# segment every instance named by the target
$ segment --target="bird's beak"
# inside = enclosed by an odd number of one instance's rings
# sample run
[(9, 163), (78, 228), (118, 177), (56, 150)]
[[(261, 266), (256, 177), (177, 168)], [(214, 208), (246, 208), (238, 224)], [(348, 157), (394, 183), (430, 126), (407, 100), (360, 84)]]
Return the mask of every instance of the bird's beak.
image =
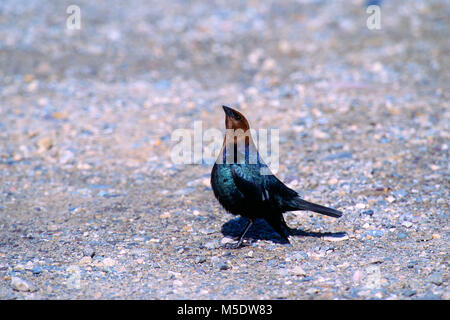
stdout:
[(222, 106), (226, 115), (231, 118), (233, 118), (234, 114), (233, 115), (233, 110), (230, 108), (226, 106)]

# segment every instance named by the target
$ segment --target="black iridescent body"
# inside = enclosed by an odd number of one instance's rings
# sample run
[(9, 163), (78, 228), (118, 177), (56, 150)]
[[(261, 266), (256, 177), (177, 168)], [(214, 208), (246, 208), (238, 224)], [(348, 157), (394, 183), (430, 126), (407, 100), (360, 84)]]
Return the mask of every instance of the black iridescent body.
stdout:
[[(232, 149), (239, 154), (238, 149), (232, 144), (237, 144), (238, 138), (233, 140), (225, 141), (218, 159), (213, 167), (211, 175), (211, 185), (215, 196), (222, 206), (230, 213), (249, 218), (249, 222), (235, 247), (239, 247), (242, 243), (245, 234), (257, 218), (263, 218), (288, 242), (290, 229), (286, 224), (282, 214), (287, 211), (309, 210), (333, 217), (339, 217), (343, 214), (337, 210), (308, 202), (300, 198), (297, 192), (291, 189), (284, 184), (274, 175), (270, 171), (266, 164), (261, 160), (252, 140), (244, 138), (245, 148), (240, 161), (234, 154), (233, 161), (226, 162), (226, 151)], [(224, 106), (227, 119), (226, 125), (228, 129), (248, 129), (248, 123), (243, 115), (232, 109)], [(235, 121), (230, 122), (228, 118)]]

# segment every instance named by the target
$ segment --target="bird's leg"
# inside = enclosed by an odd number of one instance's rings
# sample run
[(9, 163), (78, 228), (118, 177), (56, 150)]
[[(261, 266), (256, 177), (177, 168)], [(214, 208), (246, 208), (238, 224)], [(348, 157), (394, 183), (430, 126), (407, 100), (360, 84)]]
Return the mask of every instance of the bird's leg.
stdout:
[(249, 219), (247, 224), (239, 239), (237, 246), (238, 247), (240, 247), (243, 241), (244, 237), (253, 223), (253, 220), (251, 219)]
[(251, 219), (249, 219), (246, 226), (243, 231), (239, 238), (239, 241), (235, 244), (226, 244), (225, 247), (228, 248), (232, 249), (236, 249), (242, 246), (243, 240), (246, 234), (252, 225), (254, 221)]

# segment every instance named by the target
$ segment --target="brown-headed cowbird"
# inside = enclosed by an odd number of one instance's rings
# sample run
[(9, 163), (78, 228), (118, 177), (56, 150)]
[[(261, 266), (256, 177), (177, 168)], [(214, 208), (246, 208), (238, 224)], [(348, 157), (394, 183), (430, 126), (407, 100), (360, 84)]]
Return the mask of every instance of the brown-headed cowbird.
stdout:
[(309, 202), (300, 198), (297, 192), (289, 188), (274, 175), (260, 157), (259, 153), (250, 135), (250, 127), (246, 118), (239, 112), (231, 108), (223, 106), (226, 115), (225, 122), (227, 133), (220, 153), (213, 167), (211, 175), (211, 185), (215, 196), (222, 206), (230, 213), (248, 218), (248, 222), (239, 238), (238, 243), (231, 246), (237, 248), (241, 246), (245, 235), (255, 220), (259, 218), (265, 219), (270, 225), (283, 239), (289, 243), (288, 237), (291, 233), (291, 229), (287, 225), (282, 214), (287, 211), (307, 210), (337, 218), (343, 215), (340, 211)]

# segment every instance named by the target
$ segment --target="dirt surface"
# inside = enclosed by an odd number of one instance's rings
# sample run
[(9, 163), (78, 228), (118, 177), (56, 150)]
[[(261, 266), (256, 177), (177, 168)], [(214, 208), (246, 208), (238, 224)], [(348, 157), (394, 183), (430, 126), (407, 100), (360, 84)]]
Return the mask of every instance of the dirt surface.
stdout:
[[(381, 30), (368, 30), (365, 1), (140, 1), (77, 1), (81, 14), (81, 30), (68, 30), (66, 9), (73, 1), (0, 1), (0, 299), (449, 299), (448, 277), (449, 231), (449, 101), (450, 3), (446, 1), (386, 1), (381, 3)], [(246, 115), (253, 127), (279, 129), (280, 153), (278, 177), (308, 200), (343, 210), (344, 216), (338, 220), (303, 211), (284, 214), (289, 226), (298, 230), (288, 246), (261, 220), (248, 232), (247, 246), (237, 250), (221, 248), (243, 229), (246, 221), (225, 212), (215, 200), (209, 182), (212, 160), (205, 158), (202, 164), (176, 164), (171, 159), (172, 135), (176, 129), (194, 129), (194, 121), (201, 121), (203, 129), (214, 128), (224, 130), (222, 103), (238, 109)]]

